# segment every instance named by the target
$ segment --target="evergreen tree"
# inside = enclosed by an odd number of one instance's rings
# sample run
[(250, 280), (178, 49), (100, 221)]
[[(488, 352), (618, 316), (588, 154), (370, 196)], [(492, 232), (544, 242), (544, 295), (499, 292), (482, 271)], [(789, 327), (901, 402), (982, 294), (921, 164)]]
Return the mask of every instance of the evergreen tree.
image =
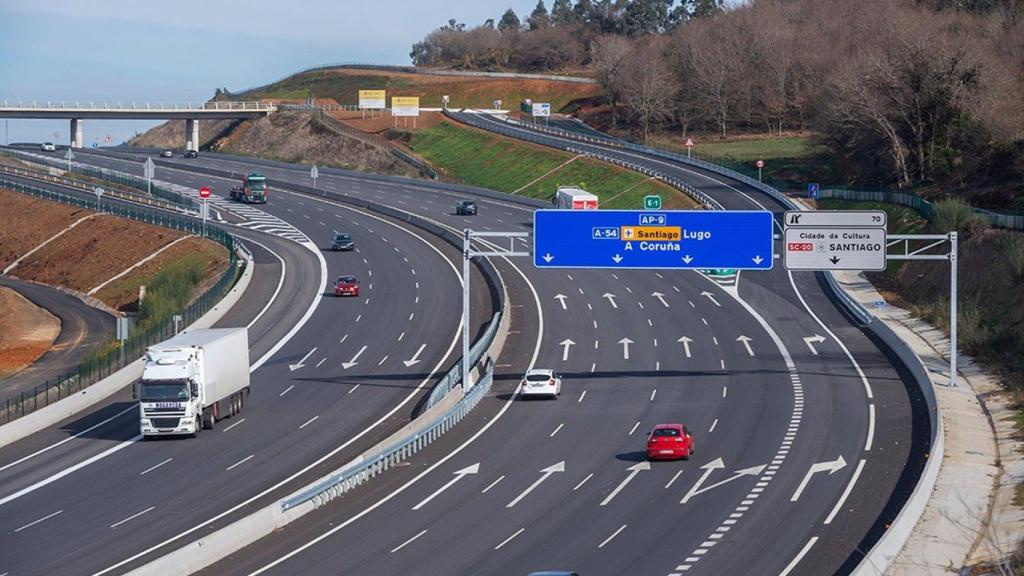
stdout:
[(498, 30), (502, 32), (513, 31), (517, 31), (521, 28), (521, 23), (518, 17), (510, 7), (502, 16), (498, 24)]
[(572, 23), (574, 16), (571, 0), (554, 0), (551, 12), (551, 22), (555, 25), (566, 25)]
[(538, 0), (537, 4), (527, 20), (530, 30), (534, 30), (548, 26), (549, 18), (548, 12), (543, 0)]

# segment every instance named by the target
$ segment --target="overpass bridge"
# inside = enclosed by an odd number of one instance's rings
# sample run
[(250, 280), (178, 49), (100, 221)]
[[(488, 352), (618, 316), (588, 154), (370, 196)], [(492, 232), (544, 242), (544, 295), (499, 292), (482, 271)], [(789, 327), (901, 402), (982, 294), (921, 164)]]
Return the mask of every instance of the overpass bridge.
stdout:
[(199, 120), (242, 119), (256, 118), (268, 115), (277, 110), (275, 106), (259, 102), (153, 103), (133, 103), (125, 104), (66, 102), (3, 102), (0, 106), (0, 118), (39, 119), (70, 119), (70, 147), (75, 148), (83, 147), (83, 119), (127, 119), (186, 120), (186, 140), (188, 149), (197, 149), (199, 140)]

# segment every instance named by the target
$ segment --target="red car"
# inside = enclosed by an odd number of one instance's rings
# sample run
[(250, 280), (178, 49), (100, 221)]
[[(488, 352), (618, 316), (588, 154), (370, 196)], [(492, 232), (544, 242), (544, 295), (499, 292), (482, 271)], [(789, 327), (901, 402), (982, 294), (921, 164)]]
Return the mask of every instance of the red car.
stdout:
[(648, 460), (667, 459), (676, 459), (680, 458), (686, 460), (694, 453), (694, 437), (687, 427), (681, 424), (657, 424), (648, 437), (646, 452)]
[(357, 278), (353, 276), (340, 276), (336, 282), (334, 292), (336, 296), (359, 296), (359, 282)]

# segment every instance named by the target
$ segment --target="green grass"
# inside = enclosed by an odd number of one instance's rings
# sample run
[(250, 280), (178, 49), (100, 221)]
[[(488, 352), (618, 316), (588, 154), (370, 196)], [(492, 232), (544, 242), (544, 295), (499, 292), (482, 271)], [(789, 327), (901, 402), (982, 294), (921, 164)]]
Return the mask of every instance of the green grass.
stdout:
[(190, 255), (172, 262), (154, 275), (147, 287), (146, 295), (140, 304), (138, 317), (140, 330), (158, 325), (185, 308), (193, 290), (203, 279), (206, 262), (198, 256)]
[(694, 152), (704, 157), (709, 157), (729, 159), (738, 162), (754, 162), (759, 159), (767, 161), (781, 159), (803, 158), (815, 155), (820, 152), (819, 148), (813, 144), (810, 138), (806, 136), (789, 136), (785, 137), (717, 142), (712, 141), (702, 142), (694, 148)]
[(679, 191), (635, 172), (590, 159), (579, 158), (566, 164), (574, 155), (505, 138), (482, 131), (444, 122), (434, 127), (411, 134), (409, 143), (411, 148), (449, 176), (465, 183), (534, 198), (551, 199), (559, 185), (577, 185), (597, 195), (605, 208), (641, 208), (643, 195), (661, 194), (666, 207), (687, 208), (695, 205)]

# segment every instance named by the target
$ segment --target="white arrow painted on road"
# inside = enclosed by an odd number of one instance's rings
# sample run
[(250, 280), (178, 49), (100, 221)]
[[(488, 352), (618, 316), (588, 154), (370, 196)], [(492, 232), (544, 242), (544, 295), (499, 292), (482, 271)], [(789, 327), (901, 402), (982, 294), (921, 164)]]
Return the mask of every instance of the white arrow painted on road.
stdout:
[(549, 477), (556, 472), (565, 472), (565, 462), (562, 461), (553, 465), (541, 470), (542, 475), (538, 479), (515, 498), (506, 505), (506, 509), (513, 507), (535, 489)]
[(663, 305), (667, 308), (671, 307), (670, 306), (665, 299), (663, 294), (659, 292), (652, 292), (651, 296), (660, 300)]
[(703, 488), (701, 486), (714, 471), (725, 467), (724, 462), (719, 458), (701, 467), (705, 472), (698, 481), (683, 498), (680, 502), (681, 504), (685, 503), (690, 499), (695, 496), (731, 482), (744, 476), (756, 476), (762, 472), (766, 465), (756, 466), (735, 471), (731, 477)]
[(615, 299), (615, 295), (614, 295), (610, 293), (604, 293), (603, 297), (608, 299), (613, 308), (617, 309), (617, 305)]
[(716, 305), (716, 306), (721, 307), (721, 304), (715, 299), (713, 294), (709, 292), (705, 291), (700, 294), (702, 295), (701, 296), (707, 297), (710, 301)]
[(685, 262), (683, 263), (689, 264), (692, 260), (693, 259), (690, 255), (686, 255), (681, 259)]
[(420, 362), (419, 357), (422, 352), (425, 348), (425, 344), (422, 344), (412, 358), (408, 360), (403, 361), (404, 365), (408, 368)]
[(567, 339), (559, 343), (559, 345), (563, 346), (563, 353), (562, 360), (567, 361), (569, 353), (569, 348), (576, 343), (570, 339)]
[(554, 258), (550, 253), (546, 253), (542, 258), (545, 262), (550, 263)]
[(600, 503), (600, 506), (606, 506), (625, 486), (631, 482), (640, 471), (645, 471), (651, 469), (650, 463), (646, 461), (642, 461), (628, 468), (629, 473), (625, 479)]
[(357, 361), (361, 354), (368, 348), (365, 344), (353, 357), (349, 362), (342, 363), (343, 369), (347, 369), (359, 363)]
[(623, 345), (623, 349), (624, 359), (627, 360), (629, 359), (629, 345), (635, 342), (627, 338), (623, 338), (618, 342)]
[(796, 502), (799, 498), (809, 482), (813, 474), (826, 471), (831, 475), (845, 467), (847, 463), (841, 454), (836, 460), (826, 462), (816, 463), (811, 466), (791, 498), (791, 502)]
[(304, 363), (317, 349), (315, 346), (310, 352), (305, 355), (298, 363), (289, 365), (289, 370), (292, 371), (302, 368), (306, 365)]
[(812, 343), (816, 342), (820, 344), (824, 342), (826, 339), (825, 337), (817, 334), (813, 335), (815, 336), (805, 337), (803, 339), (813, 355), (818, 355), (818, 352)]
[(480, 465), (481, 464), (477, 463), (454, 472), (454, 477), (449, 481), (412, 508), (414, 511), (421, 508), (467, 475), (474, 474), (478, 474)]
[(620, 263), (623, 259), (620, 255), (616, 254), (612, 259), (616, 264)]
[(751, 338), (744, 335), (740, 335), (736, 340), (742, 342), (746, 348), (749, 355), (753, 357), (755, 354), (751, 347), (750, 343), (752, 340)]
[(563, 294), (558, 294), (553, 297), (557, 300), (559, 300), (563, 310), (567, 309), (566, 301), (567, 297)]
[(693, 340), (685, 336), (683, 336), (676, 341), (682, 343), (684, 347), (684, 351), (687, 358), (691, 358), (690, 344)]
[(763, 261), (763, 258), (758, 255), (753, 258), (752, 259), (755, 264), (758, 265)]

